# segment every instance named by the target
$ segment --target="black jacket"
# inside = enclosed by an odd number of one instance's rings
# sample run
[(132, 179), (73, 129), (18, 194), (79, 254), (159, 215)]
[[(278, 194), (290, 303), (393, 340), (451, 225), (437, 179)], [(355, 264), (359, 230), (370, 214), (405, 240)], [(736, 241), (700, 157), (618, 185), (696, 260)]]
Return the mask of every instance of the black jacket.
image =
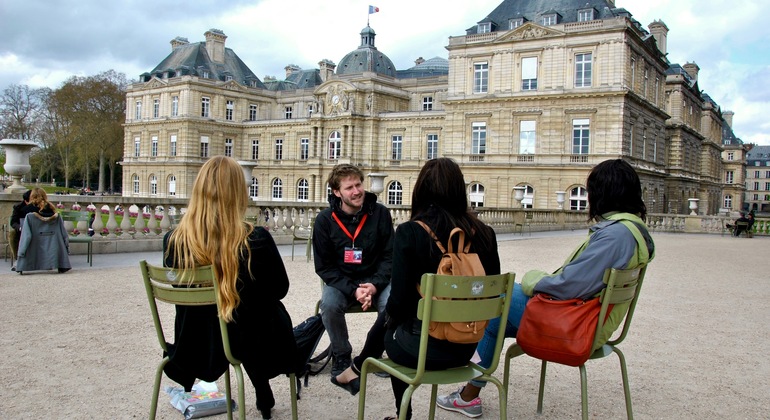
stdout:
[[(320, 212), (315, 220), (313, 231), (313, 247), (316, 272), (327, 285), (334, 287), (351, 298), (360, 283), (372, 283), (381, 292), (390, 282), (394, 231), (391, 217), (387, 208), (378, 203), (375, 194), (366, 191), (364, 205), (356, 215), (349, 215), (341, 210), (341, 199), (333, 195), (329, 197), (330, 207)], [(355, 242), (356, 248), (362, 248), (362, 264), (343, 263), (345, 247), (352, 247), (352, 241), (340, 227), (331, 215), (333, 211), (351, 235), (354, 235), (364, 215), (368, 216)]]

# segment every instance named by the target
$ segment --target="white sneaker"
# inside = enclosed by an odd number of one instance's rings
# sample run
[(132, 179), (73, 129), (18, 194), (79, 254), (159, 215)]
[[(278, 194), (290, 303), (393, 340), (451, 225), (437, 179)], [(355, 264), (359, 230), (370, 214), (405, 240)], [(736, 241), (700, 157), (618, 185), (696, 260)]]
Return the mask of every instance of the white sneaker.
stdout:
[(436, 401), (437, 406), (446, 410), (460, 413), (468, 417), (473, 418), (480, 417), (482, 414), (482, 402), (480, 397), (475, 398), (469, 402), (464, 401), (460, 395), (464, 387), (458, 388), (458, 390), (447, 395), (438, 396)]

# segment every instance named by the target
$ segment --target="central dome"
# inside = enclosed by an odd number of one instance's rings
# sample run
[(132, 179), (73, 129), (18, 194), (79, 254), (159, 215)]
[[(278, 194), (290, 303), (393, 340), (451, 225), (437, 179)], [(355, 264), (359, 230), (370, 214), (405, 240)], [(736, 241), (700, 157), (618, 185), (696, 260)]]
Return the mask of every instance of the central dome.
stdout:
[(396, 70), (391, 60), (383, 53), (379, 52), (375, 46), (375, 32), (371, 27), (367, 26), (361, 32), (361, 45), (355, 50), (349, 53), (342, 59), (337, 67), (336, 72), (338, 75), (347, 74), (354, 74), (366, 72), (373, 72), (393, 77), (396, 77)]

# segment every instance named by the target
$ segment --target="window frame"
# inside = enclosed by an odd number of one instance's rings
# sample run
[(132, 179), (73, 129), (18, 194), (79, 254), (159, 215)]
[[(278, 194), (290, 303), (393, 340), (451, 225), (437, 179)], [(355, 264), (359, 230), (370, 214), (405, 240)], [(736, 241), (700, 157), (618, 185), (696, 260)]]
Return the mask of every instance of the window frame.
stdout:
[(278, 161), (282, 160), (283, 154), (283, 138), (276, 138), (274, 142), (274, 160)]
[(587, 118), (574, 118), (572, 121), (572, 155), (585, 155), (590, 154), (590, 147), (591, 143), (590, 138), (591, 121)]
[(391, 136), (391, 160), (398, 161), (402, 160), (403, 152), (403, 136), (399, 134), (395, 134)]
[(335, 130), (330, 133), (328, 138), (327, 145), (327, 159), (332, 160), (338, 160), (341, 156), (341, 144), (342, 140), (340, 131)]
[(473, 122), (471, 125), (471, 155), (486, 155), (486, 148), (487, 126), (486, 122)]
[(425, 96), (423, 97), (422, 106), (422, 110), (425, 111), (432, 111), (433, 109), (433, 97), (431, 96)]
[(488, 61), (483, 61), (479, 62), (473, 62), (473, 94), (484, 94), (488, 93), (489, 85), (489, 65)]
[(438, 134), (427, 134), (426, 142), (427, 141), (426, 157), (428, 160), (437, 158), (439, 157), (438, 150), (438, 145), (439, 139)]
[(403, 186), (399, 181), (393, 180), (388, 184), (387, 191), (387, 201), (388, 205), (403, 205)]
[[(531, 57), (521, 57), (521, 91), (530, 91), (538, 89), (538, 62), (539, 58), (536, 56)], [(529, 63), (534, 63), (534, 77), (529, 77), (531, 72)]]
[[(536, 153), (537, 131), (537, 120), (521, 120), (519, 123), (519, 155), (528, 155)], [(527, 135), (525, 140), (525, 133), (532, 133)], [(527, 146), (531, 146), (531, 152)], [(531, 125), (531, 129), (529, 129), (529, 125)], [(526, 127), (529, 130), (525, 130)]]
[(224, 144), (224, 156), (229, 157), (233, 157), (233, 143), (234, 143), (232, 138), (226, 138)]
[(304, 161), (309, 159), (309, 138), (300, 138), (300, 153), (299, 160)]
[(204, 118), (210, 118), (210, 114), (211, 98), (209, 97), (203, 96), (205, 97), (201, 97), (201, 117)]
[(211, 139), (207, 136), (201, 136), (200, 139), (200, 157), (203, 158), (208, 158), (210, 154), (209, 144), (210, 140)]
[(575, 53), (575, 72), (574, 83), (576, 88), (587, 88), (592, 86), (592, 78), (593, 74), (592, 63), (593, 63), (592, 58), (593, 53), (591, 52)]
[(234, 117), (234, 101), (232, 100), (227, 100), (226, 102), (225, 115), (225, 120), (232, 121), (233, 121)]

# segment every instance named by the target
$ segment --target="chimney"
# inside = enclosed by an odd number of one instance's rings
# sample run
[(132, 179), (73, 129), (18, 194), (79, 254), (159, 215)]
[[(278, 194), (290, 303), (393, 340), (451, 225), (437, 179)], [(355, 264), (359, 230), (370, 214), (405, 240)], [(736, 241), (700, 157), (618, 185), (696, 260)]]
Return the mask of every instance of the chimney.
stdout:
[(666, 25), (662, 20), (655, 20), (650, 24), (648, 25), (650, 32), (654, 36), (657, 43), (658, 48), (664, 56), (667, 54), (667, 36), (669, 29)]
[(227, 37), (222, 30), (216, 29), (211, 29), (204, 33), (206, 40), (206, 49), (210, 59), (214, 62), (219, 63), (223, 63), (224, 61), (225, 41)]
[(176, 48), (180, 46), (189, 44), (189, 42), (187, 38), (178, 36), (177, 37), (170, 41), (172, 47), (172, 51), (176, 49)]
[(723, 112), (722, 115), (724, 119), (730, 127), (732, 127), (733, 121), (734, 112), (732, 111), (727, 110)]
[(336, 64), (330, 60), (324, 59), (319, 62), (320, 75), (322, 82), (330, 80), (334, 73), (335, 67), (336, 69)]
[(689, 63), (689, 62), (682, 66), (683, 68), (693, 80), (693, 81), (697, 82), (698, 78), (698, 74), (700, 69), (698, 65), (695, 63)]
[(290, 75), (294, 73), (295, 72), (299, 71), (302, 69), (300, 67), (294, 64), (290, 64), (285, 67), (285, 79), (288, 79)]
[(419, 65), (425, 62), (426, 61), (422, 58), (424, 57), (418, 57), (415, 61), (415, 65)]

